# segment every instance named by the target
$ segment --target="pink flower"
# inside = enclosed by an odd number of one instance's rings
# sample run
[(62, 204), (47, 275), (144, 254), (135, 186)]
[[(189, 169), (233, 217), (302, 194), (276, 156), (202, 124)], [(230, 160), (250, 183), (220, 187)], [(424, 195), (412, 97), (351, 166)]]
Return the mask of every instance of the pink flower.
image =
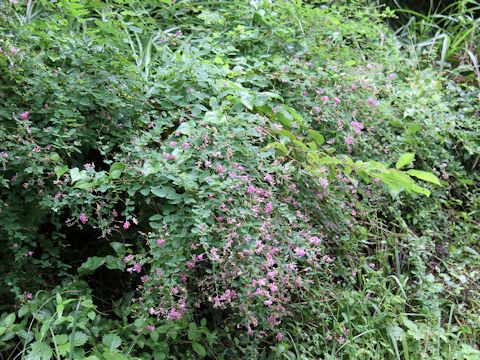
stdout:
[(323, 259), (323, 261), (327, 264), (329, 264), (333, 262), (334, 261), (331, 257), (327, 255), (328, 256), (324, 256)]
[(321, 112), (321, 108), (318, 106), (314, 106), (312, 109), (314, 112), (319, 113)]
[(353, 143), (353, 137), (349, 135), (350, 136), (345, 137), (344, 141), (346, 145), (352, 145)]
[(295, 252), (298, 257), (304, 257), (306, 254), (305, 250), (302, 248), (297, 247), (294, 251), (295, 251)]
[(132, 270), (135, 272), (140, 273), (142, 269), (142, 265), (138, 263), (135, 263)]
[(325, 179), (321, 177), (320, 176), (319, 181), (320, 185), (325, 189), (327, 188), (329, 184), (328, 180)]
[(178, 288), (176, 287), (175, 286), (172, 290), (172, 294), (175, 295), (177, 295), (179, 292)]
[(282, 332), (278, 332), (276, 336), (276, 340), (278, 341), (282, 341), (284, 338), (284, 336)]
[(197, 256), (198, 261), (202, 261), (203, 259), (203, 254), (201, 254)]
[(251, 194), (255, 193), (255, 187), (253, 185), (249, 185), (247, 188), (247, 193)]
[(364, 124), (360, 122), (352, 121), (350, 124), (353, 128), (355, 132), (355, 133), (359, 134), (364, 127)]
[(25, 292), (24, 295), (25, 299), (31, 300), (33, 297), (32, 293), (28, 292)]
[(377, 104), (377, 103), (376, 99), (372, 98), (369, 98), (368, 100), (368, 104), (372, 107), (376, 106)]
[(334, 102), (335, 106), (338, 106), (341, 102), (341, 101), (338, 97), (334, 97)]
[(190, 145), (188, 142), (184, 142), (182, 145), (182, 148), (187, 149), (191, 146)]
[(83, 213), (81, 213), (79, 217), (79, 220), (83, 223), (81, 224), (85, 224), (88, 220), (87, 216)]
[(264, 180), (271, 184), (272, 186), (273, 182), (273, 178), (270, 174), (266, 174), (264, 177)]
[(273, 207), (272, 203), (270, 202), (268, 202), (265, 207), (264, 212), (266, 213), (270, 213), (272, 211)]
[(223, 170), (223, 167), (219, 162), (216, 166), (216, 171), (218, 175), (221, 175)]
[(387, 75), (387, 79), (390, 80), (394, 79), (396, 76), (396, 74), (395, 73), (391, 73)]
[(17, 55), (18, 51), (19, 50), (15, 47), (11, 47), (10, 52), (11, 50), (12, 55), (15, 55), (13, 56)]
[(324, 96), (321, 98), (324, 104), (325, 104), (329, 101), (329, 97), (328, 96)]
[(6, 159), (7, 158), (9, 157), (8, 153), (4, 152), (2, 153), (2, 157)]
[(176, 141), (171, 141), (170, 144), (171, 147), (175, 147), (177, 143)]
[(321, 244), (321, 241), (319, 237), (317, 236), (312, 236), (311, 238), (310, 236), (309, 242), (310, 244), (317, 245), (317, 246)]
[(157, 246), (161, 247), (162, 246), (165, 244), (165, 240), (163, 239), (158, 239), (156, 242)]
[(125, 257), (124, 258), (124, 262), (127, 263), (134, 259), (134, 255), (130, 254)]
[(169, 312), (167, 316), (167, 319), (172, 320), (179, 320), (181, 318), (181, 314), (176, 308), (172, 308)]
[(204, 166), (205, 168), (209, 168), (211, 166), (211, 162), (207, 160), (207, 161), (204, 162)]
[(123, 227), (124, 230), (128, 230), (130, 226), (131, 225), (129, 221), (128, 220), (124, 222)]
[(350, 86), (351, 90), (357, 90), (358, 88), (359, 87), (355, 84), (353, 84)]
[(32, 257), (33, 255), (33, 251), (28, 251), (27, 254), (28, 257)]
[(155, 326), (151, 325), (147, 325), (146, 328), (147, 331), (153, 331), (155, 330)]
[(29, 119), (29, 112), (22, 112), (20, 115), (22, 119), (27, 120)]

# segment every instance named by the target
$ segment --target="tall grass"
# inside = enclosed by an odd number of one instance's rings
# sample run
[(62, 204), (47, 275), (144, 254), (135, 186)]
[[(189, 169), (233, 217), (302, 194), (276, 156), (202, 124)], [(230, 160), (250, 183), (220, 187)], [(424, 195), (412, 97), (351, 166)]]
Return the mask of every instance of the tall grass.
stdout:
[(447, 68), (454, 70), (460, 80), (475, 82), (480, 86), (480, 70), (479, 66), (480, 48), (480, 0), (435, 1), (375, 0), (376, 5), (390, 6), (397, 16), (389, 22), (394, 27), (396, 36), (404, 47), (419, 64), (426, 59), (434, 61), (442, 70)]

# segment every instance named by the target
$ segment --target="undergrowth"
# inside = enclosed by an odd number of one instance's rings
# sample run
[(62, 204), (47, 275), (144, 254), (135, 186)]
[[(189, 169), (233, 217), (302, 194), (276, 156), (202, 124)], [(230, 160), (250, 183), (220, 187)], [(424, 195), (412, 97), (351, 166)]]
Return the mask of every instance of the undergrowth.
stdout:
[[(385, 25), (393, 12), (361, 1), (341, 5), (323, 1), (232, 1), (54, 1), (0, 2), (0, 169), (0, 236), (3, 242), (0, 252), (0, 350), (2, 359), (467, 359), (480, 359), (479, 221), (480, 92), (473, 81), (459, 82), (430, 60), (413, 58), (398, 45), (398, 37)], [(454, 50), (442, 60), (443, 64), (458, 52)]]

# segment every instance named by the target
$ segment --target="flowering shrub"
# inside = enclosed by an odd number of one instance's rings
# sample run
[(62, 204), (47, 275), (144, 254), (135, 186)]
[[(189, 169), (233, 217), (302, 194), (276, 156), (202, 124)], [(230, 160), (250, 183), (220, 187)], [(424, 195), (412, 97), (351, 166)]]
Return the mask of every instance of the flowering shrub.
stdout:
[[(118, 2), (41, 2), (1, 3), (0, 95), (5, 105), (0, 111), (1, 166), (0, 233), (6, 244), (0, 251), (5, 316), (0, 320), (0, 350), (31, 359), (70, 358), (107, 359), (270, 358), (307, 359), (356, 356), (398, 358), (420, 353), (428, 359), (443, 348), (453, 359), (476, 355), (478, 294), (461, 298), (474, 282), (478, 262), (478, 175), (477, 102), (473, 105), (458, 99), (463, 91), (474, 102), (479, 89), (462, 88), (432, 71), (412, 71), (396, 48), (393, 37), (380, 21), (389, 14), (351, 4), (341, 7), (241, 1), (221, 5), (199, 2)], [(457, 256), (472, 266), (467, 272), (455, 263)]]

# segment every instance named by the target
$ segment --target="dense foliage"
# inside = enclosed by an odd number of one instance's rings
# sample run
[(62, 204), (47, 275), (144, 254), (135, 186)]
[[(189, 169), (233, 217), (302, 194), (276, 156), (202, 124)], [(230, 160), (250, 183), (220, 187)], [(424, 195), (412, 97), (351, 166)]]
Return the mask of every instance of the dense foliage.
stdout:
[(337, 6), (325, 1), (151, 1), (117, 0), (113, 1), (31, 0), (0, 2), (0, 215), (0, 351), (3, 359), (266, 359), (409, 358), (480, 359), (480, 248), (479, 244), (480, 92), (473, 82), (456, 82), (432, 66), (417, 66), (399, 47), (392, 31), (384, 24), (393, 12), (359, 1)]

